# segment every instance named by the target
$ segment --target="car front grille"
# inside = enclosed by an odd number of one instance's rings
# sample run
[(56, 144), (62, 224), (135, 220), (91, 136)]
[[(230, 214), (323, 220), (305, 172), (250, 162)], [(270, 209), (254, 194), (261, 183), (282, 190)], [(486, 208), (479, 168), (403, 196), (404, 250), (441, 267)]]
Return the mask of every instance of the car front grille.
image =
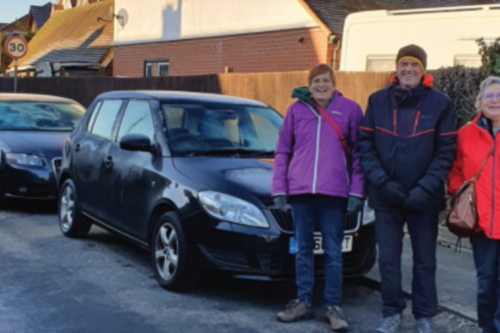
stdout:
[(61, 169), (62, 165), (62, 158), (54, 158), (52, 161), (53, 171), (56, 177), (57, 177)]
[[(269, 209), (276, 223), (281, 230), (288, 233), (293, 233), (294, 228), (293, 227), (293, 220), (291, 210), (288, 210), (286, 213), (280, 210), (276, 209)], [(344, 229), (345, 233), (352, 233), (356, 232), (359, 228), (360, 224), (360, 214), (356, 215), (347, 215), (344, 224)], [(315, 232), (321, 232), (320, 228), (317, 223), (315, 226)]]

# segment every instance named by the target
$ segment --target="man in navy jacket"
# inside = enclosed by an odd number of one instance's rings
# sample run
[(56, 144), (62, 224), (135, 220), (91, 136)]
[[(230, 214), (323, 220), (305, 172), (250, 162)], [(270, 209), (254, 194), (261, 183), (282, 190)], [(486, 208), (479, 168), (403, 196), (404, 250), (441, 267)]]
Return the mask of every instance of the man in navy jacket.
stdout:
[(457, 134), (451, 100), (446, 96), (432, 89), (432, 76), (425, 74), (427, 55), (423, 49), (415, 45), (409, 45), (399, 50), (397, 57), (397, 74), (392, 78), (389, 87), (376, 92), (370, 96), (364, 120), (360, 128), (357, 147), (362, 166), (368, 181), (368, 203), (376, 212), (376, 229), (378, 246), (384, 321), (377, 332), (397, 333), (401, 326), (401, 314), (406, 306), (401, 285), (401, 263), (403, 227), (407, 223), (413, 249), (413, 276), (412, 291), (413, 313), (416, 319), (417, 333), (434, 333), (432, 319), (437, 313), (436, 270), (436, 250), (439, 212), (445, 208), (444, 195), (444, 184), (455, 159)]

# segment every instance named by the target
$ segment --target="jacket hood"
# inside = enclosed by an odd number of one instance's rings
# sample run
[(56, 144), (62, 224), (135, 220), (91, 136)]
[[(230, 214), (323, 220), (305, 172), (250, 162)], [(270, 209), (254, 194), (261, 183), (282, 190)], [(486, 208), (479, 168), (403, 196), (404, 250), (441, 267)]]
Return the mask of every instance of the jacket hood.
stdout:
[[(434, 78), (432, 75), (428, 74), (424, 74), (424, 75), (421, 82), (425, 87), (432, 88), (433, 84)], [(399, 80), (397, 77), (397, 75), (393, 75), (390, 80), (391, 83), (394, 83), (399, 85)]]
[[(316, 106), (312, 94), (309, 89), (308, 87), (301, 87), (294, 89), (291, 96), (293, 98), (295, 98), (309, 105), (311, 105), (316, 111)], [(334, 90), (333, 95), (333, 99), (337, 97), (342, 95), (338, 90)]]

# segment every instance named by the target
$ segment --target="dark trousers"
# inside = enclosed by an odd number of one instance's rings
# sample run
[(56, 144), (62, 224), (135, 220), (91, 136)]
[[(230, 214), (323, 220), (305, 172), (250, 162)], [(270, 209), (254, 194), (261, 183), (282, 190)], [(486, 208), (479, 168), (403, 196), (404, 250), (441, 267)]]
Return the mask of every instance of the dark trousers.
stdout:
[(406, 305), (401, 283), (401, 261), (404, 233), (403, 228), (406, 221), (412, 244), (413, 258), (413, 270), (412, 293), (413, 313), (416, 319), (435, 316), (437, 312), (436, 267), (436, 252), (438, 228), (438, 214), (427, 214), (417, 215), (394, 212), (376, 211), (376, 233), (379, 251), (379, 266), (381, 278), (381, 291), (383, 303), (383, 316), (387, 317), (402, 313)]
[(324, 252), (325, 294), (325, 307), (338, 306), (340, 302), (342, 287), (342, 245), (344, 230), (344, 224), (347, 205), (347, 199), (339, 197), (320, 195), (302, 195), (290, 197), (293, 217), (297, 251), (296, 256), (296, 281), (298, 289), (298, 298), (305, 304), (310, 304), (312, 300), (314, 279), (314, 226), (319, 223), (322, 239), (322, 245)]
[(500, 284), (499, 280), (500, 276), (499, 272), (500, 266), (500, 241), (488, 238), (483, 231), (475, 234), (471, 237), (471, 241), (473, 248), (473, 253), (477, 274), (477, 301), (478, 325), (487, 332), (500, 332), (500, 307), (499, 288)]

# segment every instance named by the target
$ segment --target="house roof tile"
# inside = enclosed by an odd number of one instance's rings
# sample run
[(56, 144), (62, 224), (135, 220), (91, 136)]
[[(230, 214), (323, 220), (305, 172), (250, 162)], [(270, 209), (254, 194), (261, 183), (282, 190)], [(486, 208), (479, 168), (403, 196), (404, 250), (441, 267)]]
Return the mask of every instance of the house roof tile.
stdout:
[(19, 61), (19, 66), (34, 65), (41, 62), (78, 63), (99, 63), (109, 50), (113, 41), (113, 27), (114, 21), (106, 20), (97, 20), (98, 17), (107, 18), (109, 15), (109, 8), (114, 4), (114, 0), (106, 0), (97, 3), (72, 9), (57, 11), (51, 16), (45, 24), (30, 42), (27, 55)]
[(325, 23), (332, 33), (337, 34), (342, 34), (344, 22), (348, 14), (355, 12), (374, 10), (395, 10), (414, 9), (440, 7), (455, 6), (490, 4), (495, 2), (492, 0), (487, 1), (475, 0), (303, 0), (306, 5), (316, 14), (319, 19)]
[(45, 4), (47, 5), (41, 6), (31, 6), (30, 13), (32, 17), (35, 26), (35, 30), (37, 31), (41, 29), (41, 28), (47, 21), (50, 17), (52, 9), (52, 4), (50, 3)]

